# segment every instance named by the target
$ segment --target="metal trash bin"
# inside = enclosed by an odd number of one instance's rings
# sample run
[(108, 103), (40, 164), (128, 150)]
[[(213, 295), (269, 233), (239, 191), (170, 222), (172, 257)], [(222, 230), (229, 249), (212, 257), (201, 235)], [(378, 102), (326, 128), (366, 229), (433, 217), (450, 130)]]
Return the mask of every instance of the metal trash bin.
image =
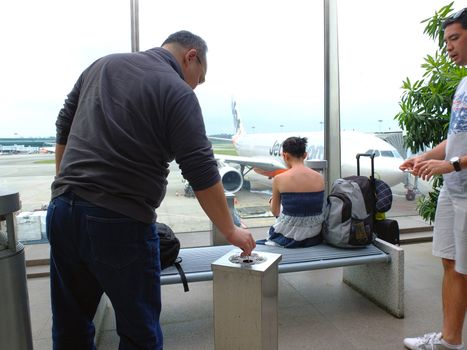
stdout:
[(19, 194), (15, 192), (0, 190), (0, 350), (26, 350), (33, 349), (28, 295), (26, 273), (24, 247), (17, 239), (15, 214), (21, 207), (19, 199)]

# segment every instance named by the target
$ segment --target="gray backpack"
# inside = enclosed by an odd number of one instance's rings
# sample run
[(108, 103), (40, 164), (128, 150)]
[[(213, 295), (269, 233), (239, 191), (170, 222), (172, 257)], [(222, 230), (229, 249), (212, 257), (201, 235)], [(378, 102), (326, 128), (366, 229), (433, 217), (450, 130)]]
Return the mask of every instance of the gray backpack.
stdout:
[(338, 179), (334, 182), (331, 192), (328, 197), (323, 228), (323, 237), (326, 242), (334, 246), (345, 248), (359, 247), (370, 244), (373, 238), (372, 230), (373, 226), (374, 193), (372, 193), (370, 181), (367, 177), (359, 176), (354, 176), (344, 179)]

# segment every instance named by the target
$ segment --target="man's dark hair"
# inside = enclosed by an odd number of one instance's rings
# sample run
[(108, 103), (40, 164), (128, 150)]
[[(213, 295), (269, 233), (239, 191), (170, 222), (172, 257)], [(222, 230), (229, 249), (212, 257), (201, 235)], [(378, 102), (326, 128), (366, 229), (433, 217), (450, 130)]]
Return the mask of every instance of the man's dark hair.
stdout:
[(185, 48), (189, 49), (193, 48), (196, 49), (200, 57), (205, 58), (208, 49), (205, 41), (200, 37), (186, 30), (182, 30), (172, 34), (163, 42), (161, 46), (166, 44), (175, 43), (180, 45)]
[(305, 137), (289, 137), (283, 142), (282, 146), (283, 152), (286, 152), (290, 154), (295, 157), (300, 158), (305, 154), (306, 150), (307, 142), (307, 138)]
[(459, 23), (462, 25), (463, 29), (467, 29), (467, 8), (464, 8), (445, 19), (442, 25), (443, 30), (444, 29), (449, 25), (453, 24), (454, 23)]

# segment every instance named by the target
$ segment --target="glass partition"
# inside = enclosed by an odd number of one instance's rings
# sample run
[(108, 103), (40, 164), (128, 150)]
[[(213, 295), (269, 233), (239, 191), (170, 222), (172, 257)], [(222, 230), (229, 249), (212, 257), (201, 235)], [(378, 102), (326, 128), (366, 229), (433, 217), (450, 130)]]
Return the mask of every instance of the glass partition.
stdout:
[[(183, 29), (189, 30), (205, 39), (208, 46), (208, 70), (205, 83), (195, 89), (202, 108), (208, 135), (228, 139), (224, 141), (212, 140), (216, 154), (259, 156), (268, 156), (276, 141), (283, 139), (278, 133), (302, 134), (309, 131), (323, 132), (323, 1), (295, 1), (291, 4), (283, 1), (240, 1), (229, 3), (206, 1), (196, 1), (158, 2), (146, 0), (140, 0), (140, 49), (144, 50), (161, 44), (166, 37), (173, 32)], [(158, 220), (167, 223), (177, 232), (207, 230), (210, 226), (209, 221), (190, 191), (186, 190), (177, 165), (173, 163), (169, 177), (169, 186), (166, 198), (158, 212)], [(235, 194), (235, 205), (242, 222), (249, 227), (270, 225), (275, 220), (269, 210), (268, 201), (271, 194), (271, 179), (247, 168), (243, 188)], [(236, 151), (230, 139), (236, 132), (233, 118), (232, 101), (236, 103), (236, 111), (247, 135), (255, 135), (249, 150)], [(229, 172), (231, 168), (241, 171), (241, 167), (234, 163), (221, 164), (221, 172)]]
[[(421, 67), (427, 54), (433, 55), (437, 46), (427, 35), (423, 33), (426, 23), (420, 23), (426, 19), (432, 17), (437, 10), (448, 4), (434, 0), (418, 0), (410, 1), (396, 0), (379, 8), (372, 0), (338, 0), (339, 50), (340, 77), (341, 123), (342, 130), (363, 132), (376, 135), (394, 146), (395, 150), (380, 145), (376, 146), (370, 144), (365, 147), (375, 152), (375, 170), (377, 178), (382, 172), (387, 172), (393, 169), (393, 176), (400, 176), (392, 185), (394, 199), (392, 209), (386, 215), (392, 217), (412, 215), (418, 215), (416, 208), (416, 197), (429, 191), (432, 183), (415, 179), (411, 174), (398, 172), (398, 166), (402, 161), (399, 154), (405, 158), (407, 153), (402, 143), (402, 132), (393, 117), (399, 112), (399, 103), (402, 93), (402, 82), (408, 77), (413, 81), (421, 79), (424, 71)], [(369, 167), (369, 159), (363, 159), (364, 166)], [(464, 6), (459, 2), (455, 2), (454, 8)]]
[[(281, 140), (290, 135), (308, 136), (312, 158), (318, 158), (322, 155), (323, 121), (323, 1), (239, 1), (227, 4), (221, 1), (159, 1), (139, 0), (140, 50), (160, 45), (169, 34), (182, 29), (189, 30), (203, 37), (209, 46), (206, 82), (195, 90), (202, 107), (207, 131), (217, 155), (259, 156), (280, 161)], [(129, 52), (131, 48), (130, 2), (106, 0), (97, 1), (85, 0), (78, 2), (46, 0), (6, 3), (0, 25), (4, 55), (0, 56), (2, 83), (0, 87), (0, 188), (16, 189), (20, 192), (23, 212), (30, 213), (42, 209), (48, 204), (55, 168), (53, 150), (56, 116), (81, 71), (100, 56), (116, 52)], [(402, 80), (408, 77), (421, 77), (423, 57), (434, 52), (435, 46), (423, 33), (424, 24), (419, 23), (442, 6), (437, 0), (395, 1), (381, 9), (371, 0), (338, 1), (341, 128), (346, 131), (358, 131), (387, 140), (395, 149), (366, 144), (363, 151), (374, 150), (377, 175), (382, 169), (397, 168), (398, 154), (406, 155), (401, 143), (401, 133), (393, 117), (398, 111)], [(238, 162), (220, 162), (221, 174), (227, 174), (234, 189), (243, 178), (243, 186), (235, 195), (235, 205), (239, 220), (248, 227), (268, 226), (275, 221), (268, 208), (272, 174), (255, 166), (242, 166)], [(177, 164), (172, 164), (167, 196), (158, 212), (159, 220), (168, 224), (177, 232), (202, 231), (210, 228), (210, 223), (180, 173)], [(392, 187), (397, 203), (388, 216), (415, 214), (415, 201), (407, 201), (405, 185), (412, 186), (414, 179), (406, 177)], [(349, 147), (343, 145), (341, 169), (355, 174), (354, 154), (347, 154)], [(248, 139), (241, 149), (235, 149), (230, 139), (239, 131), (240, 120)], [(430, 184), (419, 181), (418, 186), (421, 193), (430, 189)], [(390, 167), (381, 165), (381, 160), (393, 159)], [(346, 170), (343, 159), (349, 160), (354, 166)]]
[(79, 75), (88, 65), (101, 56), (116, 52), (130, 51), (130, 26), (129, 3), (125, 1), (101, 0), (97, 1), (85, 0), (77, 2), (52, 0), (41, 1), (9, 1), (2, 6), (2, 19), (0, 23), (3, 50), (0, 59), (1, 93), (0, 106), (0, 189), (7, 189), (19, 192), (23, 211), (17, 215), (19, 239), (23, 241), (39, 241), (45, 239), (45, 209), (50, 199), (50, 186), (55, 174), (54, 150), (56, 117), (67, 95), (71, 90)]

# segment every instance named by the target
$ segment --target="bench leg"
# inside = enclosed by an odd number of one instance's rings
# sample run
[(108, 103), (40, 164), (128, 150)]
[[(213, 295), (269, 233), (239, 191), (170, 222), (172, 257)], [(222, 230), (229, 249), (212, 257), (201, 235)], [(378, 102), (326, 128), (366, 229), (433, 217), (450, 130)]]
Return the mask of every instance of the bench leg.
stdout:
[(378, 248), (390, 255), (391, 259), (390, 263), (386, 263), (372, 264), (344, 267), (343, 271), (343, 281), (369, 299), (399, 319), (404, 317), (404, 253), (403, 249), (379, 239), (376, 239), (375, 244)]

